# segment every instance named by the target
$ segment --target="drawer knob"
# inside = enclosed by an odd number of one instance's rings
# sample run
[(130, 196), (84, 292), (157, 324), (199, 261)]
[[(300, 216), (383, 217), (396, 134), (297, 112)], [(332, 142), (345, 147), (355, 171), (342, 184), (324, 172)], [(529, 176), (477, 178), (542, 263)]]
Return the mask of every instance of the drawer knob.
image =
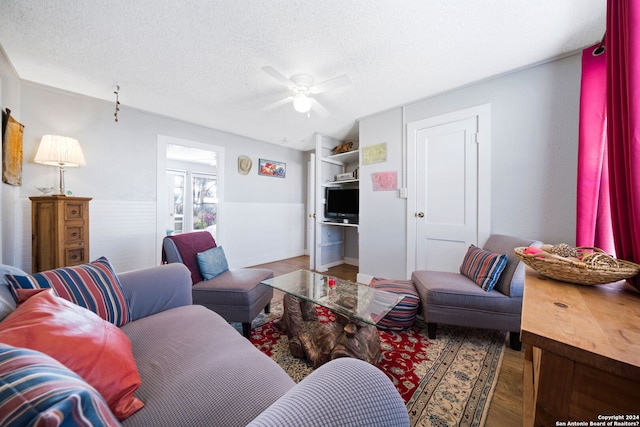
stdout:
[(70, 212), (74, 215), (76, 215), (78, 211), (77, 210), (73, 210)]
[(73, 237), (77, 237), (78, 235), (78, 233), (77, 232), (73, 232), (72, 235)]

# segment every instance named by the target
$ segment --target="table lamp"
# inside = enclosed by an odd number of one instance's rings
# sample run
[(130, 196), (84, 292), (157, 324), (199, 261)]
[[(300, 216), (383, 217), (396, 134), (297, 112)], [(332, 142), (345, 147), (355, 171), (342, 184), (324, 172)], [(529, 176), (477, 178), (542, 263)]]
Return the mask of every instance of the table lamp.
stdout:
[(64, 170), (65, 167), (78, 167), (86, 164), (79, 142), (75, 139), (67, 137), (55, 135), (44, 135), (41, 140), (39, 147), (34, 160), (37, 163), (59, 167), (59, 195), (65, 195)]

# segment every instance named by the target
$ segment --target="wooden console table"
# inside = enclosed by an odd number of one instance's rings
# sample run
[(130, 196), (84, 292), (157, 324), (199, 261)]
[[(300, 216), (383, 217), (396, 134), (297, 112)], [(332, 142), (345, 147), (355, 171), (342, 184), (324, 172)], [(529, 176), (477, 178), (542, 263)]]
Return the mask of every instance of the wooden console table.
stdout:
[(640, 411), (640, 293), (623, 282), (605, 285), (581, 286), (543, 278), (527, 266), (522, 314), (521, 341), (526, 344), (523, 378), (524, 382), (524, 426), (548, 426), (567, 425), (566, 421), (599, 422), (606, 421), (605, 416), (622, 416), (617, 421), (639, 421)]

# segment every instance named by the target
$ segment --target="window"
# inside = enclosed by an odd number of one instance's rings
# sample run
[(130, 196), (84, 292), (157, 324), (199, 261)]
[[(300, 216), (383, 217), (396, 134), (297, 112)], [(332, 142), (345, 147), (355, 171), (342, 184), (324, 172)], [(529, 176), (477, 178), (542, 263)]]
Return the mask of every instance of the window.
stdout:
[(196, 173), (192, 173), (193, 215), (193, 230), (210, 230), (215, 237), (215, 232), (210, 229), (215, 229), (217, 212), (217, 179), (215, 175)]
[(177, 234), (200, 230), (206, 230), (216, 237), (218, 199), (217, 194), (218, 184), (216, 174), (211, 174), (194, 172), (187, 170), (181, 170), (167, 169), (167, 177), (169, 201), (169, 216), (167, 234)]

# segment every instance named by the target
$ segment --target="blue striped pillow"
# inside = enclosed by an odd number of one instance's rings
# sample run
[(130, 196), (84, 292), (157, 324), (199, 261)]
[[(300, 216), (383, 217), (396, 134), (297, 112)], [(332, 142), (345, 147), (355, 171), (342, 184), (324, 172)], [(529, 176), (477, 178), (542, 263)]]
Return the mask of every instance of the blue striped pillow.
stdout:
[(472, 280), (483, 289), (488, 292), (492, 290), (497, 282), (508, 261), (508, 256), (505, 254), (499, 254), (490, 252), (477, 247), (471, 244), (460, 266), (460, 273)]
[(390, 280), (383, 278), (373, 277), (368, 286), (381, 290), (403, 295), (405, 296), (396, 306), (375, 325), (379, 328), (393, 330), (404, 330), (411, 327), (417, 315), (420, 299), (418, 294), (412, 281), (408, 280)]
[(69, 267), (60, 268), (26, 276), (10, 275), (5, 276), (17, 301), (21, 302), (30, 296), (23, 290), (29, 290), (47, 288), (53, 288), (58, 296), (96, 313), (101, 318), (117, 326), (122, 326), (130, 320), (130, 310), (121, 285), (111, 265), (105, 257), (101, 257), (91, 263)]
[(2, 407), (0, 414), (0, 426), (20, 427), (30, 425), (97, 427), (102, 426), (121, 426), (100, 394), (80, 377), (52, 358), (42, 353), (32, 350), (0, 344), (0, 400)]

